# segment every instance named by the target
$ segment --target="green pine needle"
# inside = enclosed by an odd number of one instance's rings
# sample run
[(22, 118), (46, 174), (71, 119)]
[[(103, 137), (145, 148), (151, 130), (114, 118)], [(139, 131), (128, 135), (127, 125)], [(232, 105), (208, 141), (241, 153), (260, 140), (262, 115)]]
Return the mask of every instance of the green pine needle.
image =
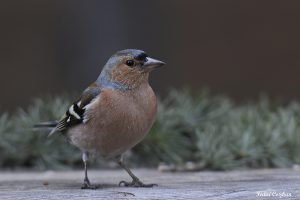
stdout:
[[(193, 162), (202, 169), (223, 170), (238, 168), (283, 167), (289, 167), (294, 164), (300, 164), (300, 102), (292, 102), (286, 105), (275, 104), (266, 98), (262, 98), (256, 102), (237, 105), (232, 102), (229, 98), (221, 96), (212, 96), (205, 90), (197, 94), (193, 94), (187, 89), (171, 90), (167, 97), (159, 101), (157, 118), (150, 132), (142, 142), (130, 151), (129, 159), (134, 166), (156, 166), (162, 162), (183, 167), (188, 162)], [(20, 109), (12, 114), (3, 113), (0, 117), (0, 168), (33, 168), (38, 169), (51, 168), (56, 169), (82, 166), (80, 151), (68, 143), (63, 135), (57, 134), (47, 139), (48, 130), (41, 131), (33, 130), (32, 127), (35, 123), (59, 119), (71, 102), (67, 96), (62, 97), (35, 99), (27, 109)], [(104, 164), (99, 161), (95, 165)]]

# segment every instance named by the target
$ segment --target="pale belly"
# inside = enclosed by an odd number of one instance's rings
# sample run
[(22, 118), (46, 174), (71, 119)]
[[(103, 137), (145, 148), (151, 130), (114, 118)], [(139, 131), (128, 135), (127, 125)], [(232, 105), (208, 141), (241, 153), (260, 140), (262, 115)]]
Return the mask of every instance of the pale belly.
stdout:
[(70, 129), (67, 133), (71, 143), (80, 148), (81, 150), (99, 154), (104, 157), (113, 157), (123, 153), (137, 144), (143, 139), (150, 129), (154, 121), (157, 109), (156, 98), (151, 88), (151, 91), (147, 93), (149, 95), (141, 93), (142, 96), (138, 96), (138, 99), (129, 95), (121, 96), (117, 94), (115, 96), (110, 93), (109, 98), (98, 99), (98, 102), (95, 102), (95, 107), (99, 108), (89, 113), (89, 119), (86, 124), (76, 126)]

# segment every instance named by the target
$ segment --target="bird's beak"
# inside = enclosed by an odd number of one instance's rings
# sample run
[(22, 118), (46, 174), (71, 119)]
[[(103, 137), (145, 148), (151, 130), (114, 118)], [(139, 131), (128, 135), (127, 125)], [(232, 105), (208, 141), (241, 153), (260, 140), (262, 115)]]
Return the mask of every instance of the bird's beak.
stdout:
[(145, 58), (148, 60), (144, 63), (143, 68), (147, 71), (152, 71), (152, 70), (160, 67), (166, 64), (166, 63), (163, 62), (149, 57)]

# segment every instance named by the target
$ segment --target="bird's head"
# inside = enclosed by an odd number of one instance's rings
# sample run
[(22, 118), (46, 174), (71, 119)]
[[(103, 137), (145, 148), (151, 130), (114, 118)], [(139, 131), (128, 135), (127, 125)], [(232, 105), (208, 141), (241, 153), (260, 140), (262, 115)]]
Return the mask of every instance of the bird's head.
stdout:
[(119, 51), (112, 56), (108, 61), (104, 67), (97, 81), (99, 81), (103, 84), (115, 84), (120, 86), (124, 86), (126, 88), (134, 88), (138, 86), (143, 83), (148, 82), (148, 77), (150, 72), (155, 69), (166, 64), (161, 61), (152, 58), (147, 55), (144, 51), (133, 49), (127, 49), (125, 50)]

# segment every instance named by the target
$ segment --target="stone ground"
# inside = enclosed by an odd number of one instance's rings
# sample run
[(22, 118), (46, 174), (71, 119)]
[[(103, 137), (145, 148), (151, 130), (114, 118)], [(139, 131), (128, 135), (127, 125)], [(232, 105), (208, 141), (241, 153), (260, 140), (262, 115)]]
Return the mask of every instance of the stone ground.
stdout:
[(69, 171), (25, 172), (0, 172), (0, 200), (4, 200), (8, 199), (15, 200), (27, 199), (34, 200), (48, 199), (63, 200), (75, 200), (82, 199), (86, 200), (95, 199), (208, 199), (206, 200), (215, 199), (219, 200), (230, 199), (300, 199), (300, 170), (284, 169), (274, 169), (254, 170), (240, 171), (218, 172), (179, 172), (175, 173), (167, 172), (160, 172), (156, 170), (140, 169), (133, 171), (146, 183), (157, 183), (159, 186), (152, 188), (130, 188), (120, 187), (116, 184), (121, 180), (130, 180), (127, 174), (121, 170), (92, 170), (89, 174), (90, 178), (93, 183), (100, 184), (100, 188), (96, 190), (81, 190), (80, 188), (83, 176), (83, 171)]

